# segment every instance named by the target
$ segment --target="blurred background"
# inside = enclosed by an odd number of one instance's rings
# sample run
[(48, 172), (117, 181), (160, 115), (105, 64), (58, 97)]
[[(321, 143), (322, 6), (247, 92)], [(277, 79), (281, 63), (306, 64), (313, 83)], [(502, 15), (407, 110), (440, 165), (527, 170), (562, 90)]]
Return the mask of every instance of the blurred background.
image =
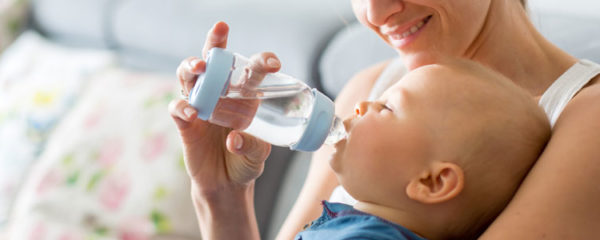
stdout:
[[(200, 56), (206, 34), (216, 21), (226, 21), (230, 26), (229, 49), (247, 56), (264, 51), (274, 51), (281, 60), (283, 72), (303, 80), (334, 98), (352, 75), (369, 64), (398, 56), (373, 34), (355, 21), (348, 0), (307, 0), (301, 1), (255, 0), (0, 0), (0, 239), (198, 239), (199, 234), (189, 195), (189, 187), (178, 137), (167, 111), (167, 103), (180, 94), (174, 72), (180, 61), (189, 56)], [(533, 21), (543, 34), (556, 44), (575, 56), (600, 62), (600, 2), (583, 0), (531, 0), (529, 10)], [(275, 148), (256, 187), (257, 218), (263, 238), (272, 240), (298, 193), (308, 168), (310, 154)]]

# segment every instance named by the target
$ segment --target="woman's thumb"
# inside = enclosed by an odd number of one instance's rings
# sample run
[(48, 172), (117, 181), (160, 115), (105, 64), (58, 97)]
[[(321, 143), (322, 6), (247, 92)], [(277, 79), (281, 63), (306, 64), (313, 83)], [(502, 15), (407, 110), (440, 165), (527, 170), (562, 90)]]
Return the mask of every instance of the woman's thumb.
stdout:
[(234, 130), (229, 133), (227, 137), (227, 147), (229, 151), (235, 154), (243, 156), (249, 160), (251, 164), (262, 164), (266, 159), (269, 155), (271, 150), (271, 145), (255, 137), (248, 134)]

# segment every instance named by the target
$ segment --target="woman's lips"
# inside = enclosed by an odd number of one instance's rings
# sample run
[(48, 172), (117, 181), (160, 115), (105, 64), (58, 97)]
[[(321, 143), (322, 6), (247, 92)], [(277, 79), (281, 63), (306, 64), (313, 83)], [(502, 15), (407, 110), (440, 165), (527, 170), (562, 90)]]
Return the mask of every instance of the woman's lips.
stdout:
[(432, 17), (431, 15), (426, 17), (409, 27), (405, 28), (397, 28), (393, 30), (385, 32), (384, 34), (388, 35), (391, 40), (396, 40), (396, 41), (404, 39), (414, 34), (424, 27)]

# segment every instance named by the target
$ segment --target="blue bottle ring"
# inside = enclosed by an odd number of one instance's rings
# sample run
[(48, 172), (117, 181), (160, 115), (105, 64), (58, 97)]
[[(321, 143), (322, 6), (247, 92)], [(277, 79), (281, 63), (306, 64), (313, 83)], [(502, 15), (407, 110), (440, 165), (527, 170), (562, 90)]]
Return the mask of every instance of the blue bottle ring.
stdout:
[(232, 53), (221, 48), (213, 48), (209, 51), (206, 63), (206, 69), (205, 73), (199, 76), (195, 85), (192, 89), (189, 96), (189, 104), (195, 108), (198, 112), (198, 118), (207, 121), (212, 114), (220, 97), (226, 93), (229, 83), (230, 75), (236, 59)]
[(325, 141), (332, 126), (335, 115), (334, 103), (326, 96), (322, 93), (312, 88), (312, 92), (314, 96), (313, 107), (306, 127), (299, 141), (296, 143), (290, 146), (290, 149), (300, 151), (306, 151), (310, 152), (318, 150)]

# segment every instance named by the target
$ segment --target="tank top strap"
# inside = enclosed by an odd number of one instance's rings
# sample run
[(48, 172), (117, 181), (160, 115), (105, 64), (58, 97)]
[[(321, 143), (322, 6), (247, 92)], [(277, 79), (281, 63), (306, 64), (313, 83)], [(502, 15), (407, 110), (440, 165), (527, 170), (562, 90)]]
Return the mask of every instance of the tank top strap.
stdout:
[(370, 92), (368, 99), (369, 101), (373, 101), (380, 97), (387, 88), (388, 88), (400, 79), (405, 75), (407, 71), (400, 57), (398, 57), (392, 60), (391, 60), (382, 72), (374, 84)]
[(539, 100), (539, 104), (545, 111), (550, 121), (552, 128), (567, 104), (575, 95), (578, 92), (591, 80), (595, 77), (600, 74), (600, 65), (597, 64), (588, 60), (580, 60), (570, 68), (562, 75), (547, 89)]

